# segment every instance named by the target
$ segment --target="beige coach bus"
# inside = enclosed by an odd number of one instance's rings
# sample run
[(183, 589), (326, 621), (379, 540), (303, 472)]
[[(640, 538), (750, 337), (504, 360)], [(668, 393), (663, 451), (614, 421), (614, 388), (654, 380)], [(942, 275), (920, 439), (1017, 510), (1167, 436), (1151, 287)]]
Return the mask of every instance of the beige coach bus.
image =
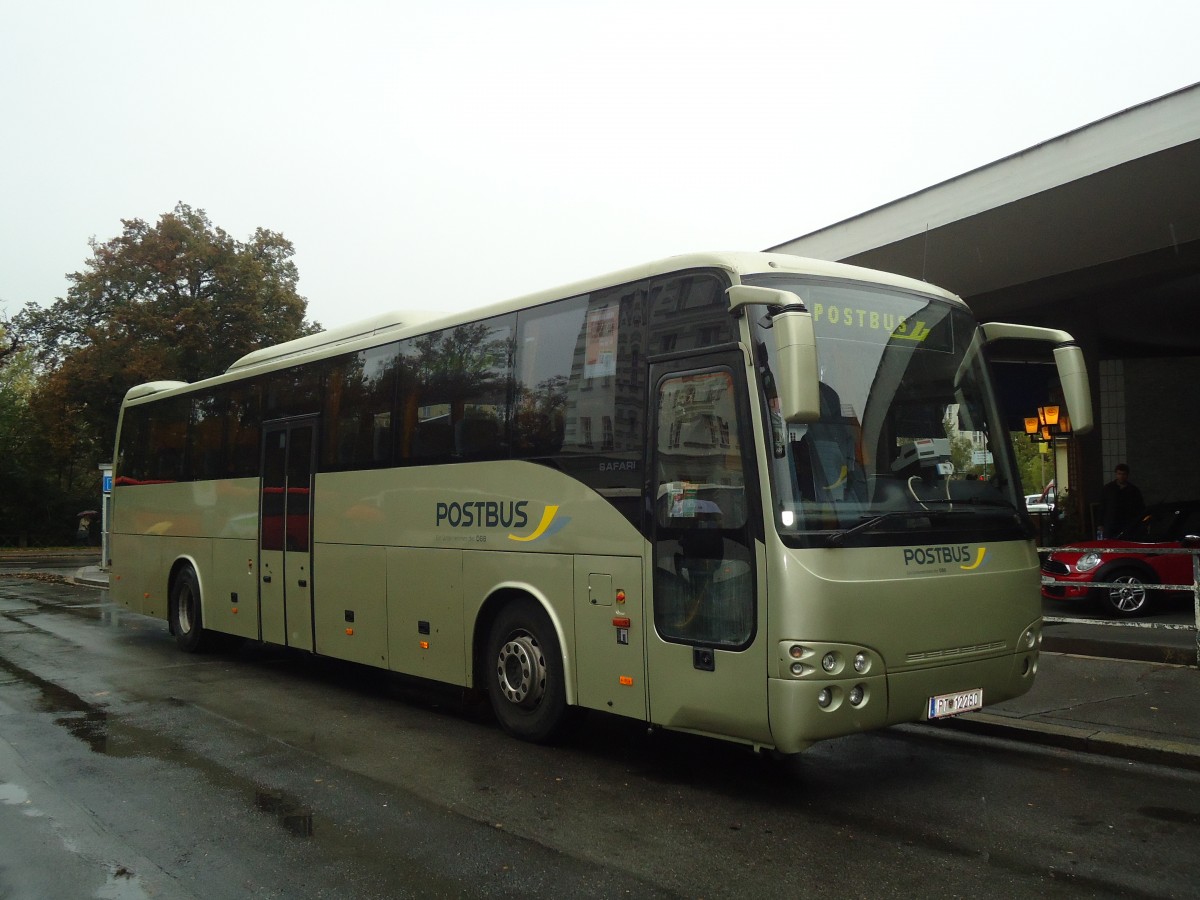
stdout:
[[(1041, 636), (1038, 561), (1011, 446), (984, 348), (999, 340), (1050, 343), (1075, 432), (1092, 426), (1086, 370), (1069, 334), (1024, 326), (976, 323), (961, 299), (922, 282), (834, 263), (757, 252), (682, 256), (463, 314), (394, 314), (250, 353), (221, 375), (198, 383), (155, 382), (130, 389), (122, 406), (115, 456), (111, 585), (114, 598), (138, 613), (165, 618), (183, 650), (198, 651), (213, 634), (232, 635), (486, 692), (502, 728), (521, 739), (548, 741), (582, 708), (791, 754), (825, 738), (975, 709), (1028, 691), (1036, 673)], [(963, 478), (950, 461), (949, 444), (966, 436), (992, 455), (989, 480)]]

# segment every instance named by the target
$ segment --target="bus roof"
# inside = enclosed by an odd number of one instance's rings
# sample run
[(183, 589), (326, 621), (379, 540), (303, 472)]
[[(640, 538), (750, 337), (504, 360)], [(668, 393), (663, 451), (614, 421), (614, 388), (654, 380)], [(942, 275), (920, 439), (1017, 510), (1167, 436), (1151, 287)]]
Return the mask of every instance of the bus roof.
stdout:
[[(503, 301), (451, 313), (425, 309), (387, 312), (344, 326), (250, 352), (232, 363), (225, 373), (194, 384), (225, 382), (286, 367), (292, 363), (335, 355), (533, 307), (561, 299), (683, 270), (709, 268), (723, 269), (735, 277), (776, 272), (868, 282), (934, 295), (953, 302), (964, 303), (959, 297), (934, 285), (904, 276), (846, 264), (779, 253), (723, 251), (679, 255)], [(162, 381), (132, 387), (124, 399), (128, 402), (166, 391), (193, 387), (187, 383)]]

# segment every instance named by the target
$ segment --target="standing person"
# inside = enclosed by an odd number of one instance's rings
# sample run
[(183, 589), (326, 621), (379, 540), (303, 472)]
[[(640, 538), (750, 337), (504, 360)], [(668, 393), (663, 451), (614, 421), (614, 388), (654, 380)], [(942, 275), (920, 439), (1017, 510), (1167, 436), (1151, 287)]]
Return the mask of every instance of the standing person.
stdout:
[(1115, 466), (1114, 480), (1105, 485), (1102, 492), (1102, 509), (1103, 537), (1116, 537), (1139, 520), (1144, 510), (1144, 503), (1140, 490), (1128, 480), (1130, 469), (1126, 463), (1120, 463)]

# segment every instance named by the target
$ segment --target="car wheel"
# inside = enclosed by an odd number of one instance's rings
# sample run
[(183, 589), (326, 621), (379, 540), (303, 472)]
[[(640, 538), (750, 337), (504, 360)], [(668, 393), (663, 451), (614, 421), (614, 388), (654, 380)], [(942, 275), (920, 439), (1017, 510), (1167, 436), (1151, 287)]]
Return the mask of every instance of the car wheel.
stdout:
[(1130, 617), (1145, 613), (1149, 604), (1149, 590), (1146, 582), (1141, 573), (1130, 569), (1120, 569), (1102, 579), (1118, 586), (1101, 589), (1101, 599), (1106, 611), (1116, 617)]
[(533, 742), (547, 742), (560, 734), (568, 719), (562, 658), (556, 633), (549, 618), (538, 604), (527, 598), (506, 604), (493, 624), (487, 646), (488, 694), (496, 716), (505, 731), (516, 737)]
[(193, 568), (189, 564), (179, 572), (171, 593), (169, 610), (171, 630), (179, 647), (186, 652), (192, 653), (201, 651), (207, 643), (208, 634), (202, 625), (201, 597), (198, 578)]

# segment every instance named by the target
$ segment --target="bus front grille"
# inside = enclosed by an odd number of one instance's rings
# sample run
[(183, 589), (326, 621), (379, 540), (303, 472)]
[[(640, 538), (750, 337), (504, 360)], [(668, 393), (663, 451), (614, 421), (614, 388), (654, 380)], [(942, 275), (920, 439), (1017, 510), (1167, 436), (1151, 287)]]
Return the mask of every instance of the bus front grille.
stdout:
[(949, 648), (912, 652), (905, 657), (908, 664), (932, 661), (939, 661), (961, 657), (974, 656), (1006, 649), (1007, 645), (1004, 641), (994, 641), (992, 642)]

